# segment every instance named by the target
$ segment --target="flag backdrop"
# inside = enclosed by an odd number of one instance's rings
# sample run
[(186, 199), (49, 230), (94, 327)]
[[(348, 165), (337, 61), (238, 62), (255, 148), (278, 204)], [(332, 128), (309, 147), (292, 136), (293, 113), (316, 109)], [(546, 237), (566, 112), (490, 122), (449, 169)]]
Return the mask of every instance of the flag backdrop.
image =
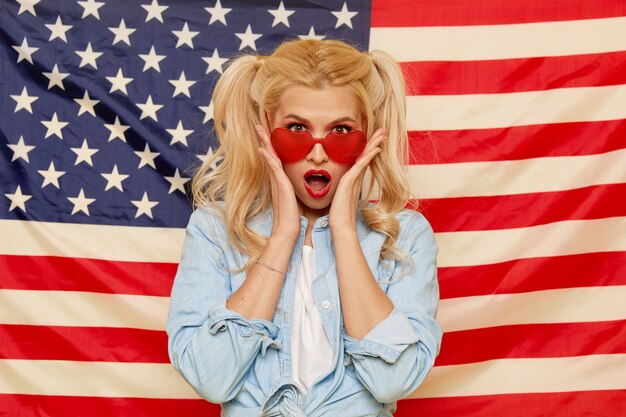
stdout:
[(400, 404), (397, 416), (626, 416), (626, 4), (623, 0), (437, 1), (249, 1), (0, 0), (0, 416), (218, 416), (220, 407), (201, 401), (169, 365), (164, 328), (170, 291), (190, 210), (187, 192), (191, 173), (213, 150), (211, 90), (231, 57), (248, 52), (269, 53), (284, 37), (342, 38), (364, 49), (384, 49), (400, 60), (408, 82), (408, 122), (412, 155), (409, 178), (439, 241), (440, 321), (445, 330), (441, 354), (424, 384)]

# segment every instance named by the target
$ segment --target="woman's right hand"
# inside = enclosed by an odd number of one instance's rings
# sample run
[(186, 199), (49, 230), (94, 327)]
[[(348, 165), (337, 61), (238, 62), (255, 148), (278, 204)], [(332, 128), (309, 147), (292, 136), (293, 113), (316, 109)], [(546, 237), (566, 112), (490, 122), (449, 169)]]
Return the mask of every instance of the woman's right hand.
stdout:
[(293, 186), (283, 170), (282, 163), (271, 145), (270, 136), (266, 129), (260, 125), (256, 125), (255, 127), (261, 139), (263, 146), (258, 149), (265, 159), (267, 164), (270, 175), (270, 179), (273, 210), (273, 221), (272, 236), (281, 236), (295, 240), (300, 232), (300, 218), (299, 209)]

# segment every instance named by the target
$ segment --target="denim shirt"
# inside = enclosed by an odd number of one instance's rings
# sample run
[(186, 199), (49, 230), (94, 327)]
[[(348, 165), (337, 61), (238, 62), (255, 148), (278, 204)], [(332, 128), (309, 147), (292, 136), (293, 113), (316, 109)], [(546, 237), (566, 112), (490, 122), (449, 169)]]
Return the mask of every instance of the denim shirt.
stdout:
[[(247, 318), (226, 307), (226, 300), (243, 284), (246, 274), (235, 270), (243, 266), (248, 258), (230, 244), (224, 223), (215, 209), (198, 209), (192, 214), (187, 228), (182, 257), (172, 291), (167, 326), (169, 354), (172, 364), (200, 396), (213, 403), (222, 403), (222, 416), (235, 417), (266, 416), (330, 416), (353, 417), (392, 416), (398, 400), (408, 395), (418, 387), (432, 367), (440, 347), (442, 331), (435, 319), (439, 295), (436, 273), (437, 247), (432, 229), (424, 217), (415, 211), (405, 210), (396, 215), (400, 223), (400, 232), (395, 244), (406, 257), (406, 262), (378, 258), (386, 235), (371, 230), (358, 215), (357, 234), (370, 270), (382, 289), (393, 302), (394, 310), (361, 340), (350, 337), (344, 330), (332, 239), (327, 216), (317, 219), (312, 230), (312, 238), (316, 256), (316, 274), (312, 287), (324, 328), (335, 353), (334, 369), (319, 376), (305, 396), (291, 379), (291, 326), (296, 274), (301, 256), (307, 219), (301, 216), (301, 230), (290, 259), (288, 270), (272, 321)], [(272, 210), (250, 222), (250, 227), (266, 236), (272, 231)]]

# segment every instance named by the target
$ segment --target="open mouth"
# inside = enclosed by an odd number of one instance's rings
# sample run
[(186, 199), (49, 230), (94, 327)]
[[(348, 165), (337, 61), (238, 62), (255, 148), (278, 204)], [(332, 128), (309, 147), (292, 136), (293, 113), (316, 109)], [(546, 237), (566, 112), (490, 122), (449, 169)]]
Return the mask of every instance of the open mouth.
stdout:
[(331, 180), (331, 176), (327, 171), (323, 170), (310, 170), (305, 173), (304, 177), (305, 183), (305, 189), (312, 197), (316, 198), (320, 198), (326, 195), (330, 189)]

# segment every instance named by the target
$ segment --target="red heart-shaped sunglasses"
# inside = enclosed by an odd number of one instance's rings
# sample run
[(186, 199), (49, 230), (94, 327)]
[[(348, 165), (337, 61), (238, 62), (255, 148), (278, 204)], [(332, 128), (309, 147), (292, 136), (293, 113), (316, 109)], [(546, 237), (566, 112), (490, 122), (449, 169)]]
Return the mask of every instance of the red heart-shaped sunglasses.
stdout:
[(329, 132), (325, 138), (313, 138), (310, 132), (305, 130), (295, 131), (285, 128), (275, 128), (271, 134), (271, 142), (274, 149), (281, 160), (286, 163), (290, 163), (299, 161), (305, 158), (311, 151), (316, 143), (320, 143), (329, 157), (336, 162), (343, 164), (353, 164), (365, 148), (367, 141), (365, 135), (362, 131), (354, 130), (347, 133), (342, 133), (334, 131)]

